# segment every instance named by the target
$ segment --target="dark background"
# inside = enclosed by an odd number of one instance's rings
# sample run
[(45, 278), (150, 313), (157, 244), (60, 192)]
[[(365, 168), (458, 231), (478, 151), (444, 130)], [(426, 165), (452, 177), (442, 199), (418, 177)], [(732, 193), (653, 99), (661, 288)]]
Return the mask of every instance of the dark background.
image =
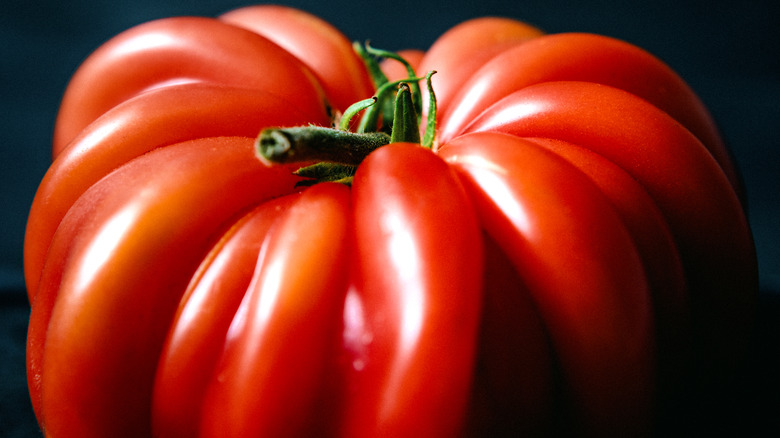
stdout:
[[(717, 119), (743, 173), (748, 192), (749, 214), (757, 246), (761, 279), (760, 307), (749, 365), (726, 409), (694, 419), (703, 426), (722, 423), (745, 429), (739, 436), (757, 434), (771, 428), (777, 431), (780, 406), (777, 351), (780, 346), (780, 178), (780, 14), (772, 1), (668, 0), (569, 2), (486, 0), (471, 1), (449, 0), (399, 0), (380, 6), (367, 2), (301, 0), (285, 2), (317, 14), (341, 29), (351, 40), (371, 40), (374, 46), (388, 49), (427, 48), (439, 34), (462, 20), (485, 15), (501, 15), (522, 19), (548, 32), (587, 31), (620, 38), (643, 47), (667, 62), (695, 89)], [(212, 16), (252, 2), (220, 0), (138, 0), (131, 2), (5, 0), (0, 17), (0, 146), (2, 150), (0, 174), (0, 339), (0, 436), (15, 437), (39, 436), (29, 404), (24, 373), (24, 344), (29, 306), (25, 298), (22, 271), (22, 244), (27, 212), (39, 182), (49, 163), (50, 137), (59, 99), (73, 70), (95, 48), (110, 37), (141, 22), (174, 15)]]

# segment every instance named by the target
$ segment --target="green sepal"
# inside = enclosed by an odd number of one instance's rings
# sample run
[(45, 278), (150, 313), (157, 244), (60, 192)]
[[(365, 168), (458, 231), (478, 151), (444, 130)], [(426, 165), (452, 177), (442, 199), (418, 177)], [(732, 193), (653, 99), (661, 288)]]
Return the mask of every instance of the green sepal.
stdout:
[(433, 70), (426, 75), (426, 83), (429, 95), (429, 104), (425, 130), (421, 145), (429, 149), (433, 149), (434, 145), (437, 126), (437, 103), (435, 93), (432, 86), (431, 77), (437, 72)]
[[(420, 92), (419, 81), (422, 78), (418, 78), (414, 69), (406, 59), (394, 52), (375, 48), (366, 43), (366, 51), (370, 54), (382, 58), (391, 59), (401, 63), (407, 71), (407, 76), (406, 80), (410, 85), (412, 93), (412, 99), (418, 116), (421, 116), (422, 106), (422, 101)], [(420, 121), (418, 118), (418, 124)]]
[(357, 113), (371, 107), (375, 105), (377, 101), (377, 96), (372, 96), (372, 97), (355, 103), (349, 106), (341, 117), (339, 124), (338, 129), (344, 131), (348, 131), (352, 120)]
[(360, 57), (363, 61), (366, 67), (370, 77), (376, 89), (378, 89), (383, 85), (389, 81), (386, 75), (385, 75), (375, 57), (370, 54), (365, 47), (358, 42), (353, 42), (353, 49)]
[(420, 143), (419, 123), (412, 99), (410, 85), (406, 82), (401, 82), (396, 95), (395, 104), (394, 122), (391, 134), (391, 143), (403, 142)]
[(319, 162), (314, 164), (300, 168), (293, 173), (299, 176), (308, 179), (297, 182), (295, 187), (310, 186), (323, 182), (335, 182), (350, 185), (358, 166), (327, 162)]
[[(400, 83), (409, 82), (408, 78), (396, 81), (386, 83), (378, 89), (375, 97), (377, 98), (378, 104), (370, 107), (365, 111), (356, 132), (361, 133), (374, 132), (379, 131), (379, 116), (382, 115), (382, 132), (391, 132), (395, 113), (395, 99), (392, 97)], [(420, 80), (423, 78), (412, 78), (412, 80)]]

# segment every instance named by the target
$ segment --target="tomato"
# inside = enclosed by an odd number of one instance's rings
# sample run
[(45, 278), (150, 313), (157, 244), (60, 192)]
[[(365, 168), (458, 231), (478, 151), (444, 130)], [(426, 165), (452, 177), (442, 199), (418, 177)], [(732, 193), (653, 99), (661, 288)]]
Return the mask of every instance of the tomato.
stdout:
[[(521, 43), (543, 35), (541, 30), (528, 24), (511, 19), (500, 17), (482, 17), (463, 22), (448, 30), (435, 41), (420, 62), (420, 71), (436, 70), (438, 75), (435, 88), (440, 104), (439, 111), (443, 114), (456, 93), (467, 79), (485, 62), (514, 44)], [(427, 101), (425, 93), (422, 97)]]
[[(243, 27), (267, 38), (294, 55), (311, 69), (321, 83), (330, 103), (338, 110), (343, 111), (351, 104), (372, 94), (373, 88), (361, 61), (344, 35), (324, 20), (305, 12), (282, 6), (265, 5), (245, 7), (233, 10), (221, 15), (219, 20)], [(350, 83), (349, 87), (342, 86), (345, 82)], [(302, 27), (306, 32), (299, 31)]]
[[(718, 333), (718, 346), (711, 347), (726, 359), (741, 343), (746, 327), (742, 325), (752, 306), (752, 297), (741, 292), (743, 282), (749, 278), (755, 279), (755, 260), (751, 234), (739, 200), (722, 169), (698, 139), (656, 107), (629, 93), (599, 84), (583, 82), (551, 82), (525, 88), (497, 102), (476, 119), (467, 129), (471, 131), (500, 131), (520, 136), (554, 138), (587, 147), (628, 171), (648, 192), (662, 211), (676, 241), (686, 274), (690, 298), (707, 302), (695, 308), (696, 317), (710, 320), (698, 326)], [(729, 306), (732, 317), (725, 320), (719, 312), (725, 306)], [(713, 239), (722, 230), (731, 230), (726, 235)]]
[(625, 42), (598, 35), (569, 33), (541, 37), (505, 50), (485, 63), (480, 63), (480, 70), (471, 76), (470, 81), (464, 84), (448, 109), (442, 110), (442, 141), (446, 141), (461, 130), (490, 105), (514, 91), (540, 82), (561, 81), (586, 81), (608, 85), (628, 91), (647, 100), (673, 117), (696, 135), (714, 156), (735, 187), (739, 181), (723, 142), (711, 117), (701, 102), (683, 80), (659, 60), (646, 52)]
[[(90, 186), (122, 164), (157, 148), (200, 137), (237, 136), (256, 136), (258, 127), (306, 123), (328, 123), (328, 116), (320, 104), (294, 106), (283, 112), (278, 111), (279, 106), (288, 106), (289, 102), (263, 90), (249, 90), (205, 83), (165, 87), (145, 93), (142, 97), (128, 99), (108, 111), (79, 133), (73, 142), (74, 147), (66, 148), (57, 158), (44, 176), (32, 205), (26, 231), (25, 268), (28, 292), (35, 291), (49, 241), (69, 208)], [(212, 102), (207, 106), (200, 106), (203, 101)]]
[[(513, 261), (544, 319), (564, 372), (575, 389), (576, 404), (592, 414), (587, 416), (598, 428), (607, 418), (611, 427), (617, 418), (635, 425), (646, 419), (634, 416), (642, 412), (650, 390), (652, 338), (648, 284), (638, 255), (625, 226), (600, 192), (581, 175), (577, 175), (563, 159), (525, 144), (514, 137), (482, 136), (475, 142), (464, 136), (448, 144), (443, 150), (444, 157), (464, 173), (466, 181), (484, 205), (479, 208), (484, 226)], [(489, 167), (493, 163), (505, 163), (499, 173)], [(615, 409), (625, 409), (625, 413), (615, 416)], [(560, 212), (562, 206), (571, 213)]]
[[(55, 156), (82, 130), (96, 118), (119, 103), (145, 91), (174, 84), (202, 82), (232, 86), (244, 89), (260, 89), (305, 107), (320, 104), (324, 97), (322, 87), (307, 67), (297, 58), (268, 39), (248, 30), (217, 20), (198, 17), (175, 17), (145, 23), (116, 36), (93, 53), (78, 69), (67, 88), (55, 126), (53, 151)], [(343, 97), (336, 95), (334, 101), (369, 97), (368, 82), (347, 88), (356, 91)], [(306, 46), (323, 40), (313, 38), (302, 45)], [(294, 87), (280, 87), (282, 83), (296, 84)], [(342, 41), (336, 41), (332, 44), (337, 46)]]
[[(312, 179), (297, 171), (317, 162), (296, 148), (292, 164), (273, 163), (259, 148), (258, 133), (292, 128), (338, 136), (340, 148), (373, 134), (338, 131), (340, 113), (375, 93), (368, 67), (339, 29), (305, 12), (283, 6), (249, 6), (213, 18), (183, 17), (157, 20), (132, 28), (101, 45), (76, 71), (64, 95), (53, 138), (53, 161), (31, 205), (25, 241), (25, 276), (32, 308), (28, 334), (27, 365), (31, 401), (46, 436), (481, 436), (543, 434), (652, 435), (663, 409), (696, 384), (715, 384), (738, 360), (749, 326), (757, 286), (756, 261), (738, 173), (705, 107), (685, 82), (657, 58), (623, 41), (584, 33), (547, 35), (527, 24), (504, 18), (476, 18), (447, 31), (427, 50), (401, 51), (420, 75), (436, 69), (431, 83), (438, 112), (438, 139), (429, 147), (397, 139), (368, 151), (330, 181)], [(398, 61), (387, 59), (378, 65), (392, 81), (408, 78)], [(422, 110), (435, 108), (427, 85), (422, 85)], [(393, 119), (393, 133), (408, 121)]]

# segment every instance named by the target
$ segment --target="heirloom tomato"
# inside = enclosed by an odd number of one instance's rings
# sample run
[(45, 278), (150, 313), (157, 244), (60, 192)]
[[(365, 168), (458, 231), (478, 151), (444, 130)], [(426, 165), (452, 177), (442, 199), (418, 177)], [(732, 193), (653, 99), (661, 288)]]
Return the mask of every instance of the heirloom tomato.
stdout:
[(431, 437), (536, 434), (648, 435), (688, 388), (716, 383), (737, 362), (749, 325), (757, 284), (756, 263), (738, 173), (707, 109), (686, 83), (659, 59), (625, 41), (584, 33), (547, 34), (514, 19), (478, 18), (449, 29), (428, 49), (391, 53), (352, 43), (335, 27), (305, 12), (283, 6), (249, 6), (215, 18), (175, 17), (140, 24), (103, 44), (77, 69), (64, 94), (54, 133), (52, 163), (33, 200), (25, 239), (25, 276), (32, 308), (28, 337), (27, 367), (31, 400), (42, 431), (50, 437), (239, 436)]

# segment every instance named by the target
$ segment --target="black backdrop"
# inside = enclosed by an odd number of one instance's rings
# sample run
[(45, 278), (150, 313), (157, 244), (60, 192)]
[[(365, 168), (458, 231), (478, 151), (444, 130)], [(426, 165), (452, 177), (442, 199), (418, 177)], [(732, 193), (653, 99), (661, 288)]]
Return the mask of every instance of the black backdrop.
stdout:
[[(575, 1), (443, 0), (397, 1), (380, 6), (367, 2), (298, 0), (285, 3), (305, 9), (330, 21), (354, 40), (370, 39), (375, 46), (390, 49), (425, 48), (445, 30), (464, 19), (486, 15), (504, 15), (527, 21), (548, 32), (587, 31), (621, 38), (651, 51), (676, 69), (696, 90), (715, 116), (744, 174), (749, 200), (749, 212), (757, 247), (761, 277), (761, 300), (753, 355), (739, 392), (732, 395), (733, 405), (695, 420), (714, 425), (724, 420), (753, 432), (777, 426), (778, 396), (777, 350), (780, 346), (780, 183), (777, 175), (780, 170), (780, 14), (770, 0), (744, 1), (707, 0)], [(24, 342), (29, 306), (25, 299), (22, 275), (22, 241), (27, 212), (37, 186), (48, 165), (52, 126), (58, 103), (69, 76), (86, 55), (111, 36), (143, 21), (174, 15), (213, 15), (250, 3), (230, 0), (137, 0), (130, 2), (5, 0), (0, 20), (0, 106), (0, 132), (1, 162), (0, 247), (0, 435), (11, 437), (39, 436), (28, 402), (24, 372)]]

